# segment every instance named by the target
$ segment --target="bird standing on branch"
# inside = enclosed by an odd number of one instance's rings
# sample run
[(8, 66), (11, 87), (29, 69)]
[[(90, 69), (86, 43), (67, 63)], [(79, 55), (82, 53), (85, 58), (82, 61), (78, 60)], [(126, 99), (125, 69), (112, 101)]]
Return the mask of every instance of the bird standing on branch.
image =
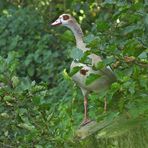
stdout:
[[(94, 70), (92, 67), (101, 61), (102, 61), (101, 57), (97, 55), (92, 53), (88, 57), (91, 61), (91, 65), (88, 66), (87, 64), (81, 63), (76, 59), (73, 60), (70, 67), (71, 71), (74, 67), (82, 67), (79, 71), (72, 76), (72, 78), (75, 82), (80, 88), (84, 97), (84, 118), (82, 123), (81, 124), (82, 126), (85, 125), (91, 121), (88, 117), (87, 109), (88, 103), (88, 99), (87, 101), (88, 95), (89, 93), (93, 91), (94, 92), (98, 92), (102, 90), (107, 89), (112, 83), (116, 81), (116, 78), (110, 67), (108, 66), (105, 68), (98, 70)], [(58, 19), (50, 25), (55, 26), (60, 25), (68, 27), (73, 33), (75, 37), (76, 43), (77, 48), (78, 48), (83, 51), (83, 53), (91, 49), (87, 48), (86, 49), (86, 45), (83, 40), (83, 34), (82, 30), (80, 26), (74, 18), (69, 14), (61, 14)], [(86, 85), (86, 81), (87, 77), (91, 74), (98, 74), (99, 76), (97, 79), (90, 84), (88, 85)], [(106, 99), (104, 107), (106, 108)]]

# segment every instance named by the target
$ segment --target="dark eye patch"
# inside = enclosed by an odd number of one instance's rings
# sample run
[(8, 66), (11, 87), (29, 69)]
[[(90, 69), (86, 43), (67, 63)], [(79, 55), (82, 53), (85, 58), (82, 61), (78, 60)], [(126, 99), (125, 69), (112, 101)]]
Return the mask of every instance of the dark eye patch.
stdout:
[(85, 69), (81, 69), (80, 72), (82, 75), (86, 75), (89, 70)]
[(68, 20), (69, 18), (69, 16), (68, 15), (64, 15), (63, 18), (63, 20)]

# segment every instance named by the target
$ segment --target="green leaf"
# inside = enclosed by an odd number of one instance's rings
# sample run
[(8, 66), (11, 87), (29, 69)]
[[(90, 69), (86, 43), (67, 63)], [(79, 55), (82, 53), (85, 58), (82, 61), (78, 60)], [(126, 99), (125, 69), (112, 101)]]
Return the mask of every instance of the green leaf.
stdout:
[(115, 62), (115, 58), (112, 56), (109, 57), (105, 59), (104, 60), (103, 62), (107, 65), (109, 65), (114, 62)]
[(34, 65), (30, 65), (27, 70), (29, 76), (33, 76), (35, 72), (35, 70)]
[(121, 85), (118, 83), (116, 82), (112, 84), (111, 88), (113, 92), (118, 91), (116, 90), (120, 89)]
[(138, 57), (141, 59), (146, 59), (148, 56), (148, 52), (145, 51), (141, 53)]
[(91, 43), (95, 38), (96, 37), (92, 34), (89, 34), (89, 35), (84, 38), (86, 39), (84, 39), (86, 43)]
[(31, 84), (29, 79), (30, 78), (26, 77), (21, 80), (21, 85), (20, 83), (21, 90), (26, 90), (31, 88)]
[(12, 82), (13, 87), (16, 87), (19, 83), (19, 78), (17, 76), (13, 76), (11, 80)]
[(99, 70), (104, 68), (105, 67), (105, 63), (102, 61), (98, 63), (95, 65), (95, 67), (98, 71)]
[(78, 48), (74, 48), (71, 50), (70, 57), (74, 59), (79, 60), (83, 57), (83, 51)]
[(142, 75), (139, 77), (139, 81), (142, 88), (143, 86), (146, 90), (148, 87), (148, 76), (144, 75)]
[(99, 78), (100, 78), (100, 75), (99, 74), (95, 74), (91, 73), (88, 77), (87, 75), (86, 82), (85, 81), (86, 85), (89, 85), (93, 82)]
[(74, 37), (71, 31), (70, 30), (66, 30), (64, 33), (63, 35), (62, 33), (61, 39), (67, 41), (74, 41)]
[(69, 75), (71, 75), (70, 73), (68, 76), (68, 74), (65, 68), (63, 71), (63, 75), (66, 80), (71, 80), (70, 76)]
[(126, 35), (130, 33), (134, 33), (132, 32), (137, 31), (143, 28), (141, 28), (141, 25), (140, 25), (133, 25), (125, 27), (122, 33), (124, 34), (122, 35)]
[(100, 31), (106, 31), (109, 27), (109, 26), (108, 22), (102, 21), (100, 23), (100, 19), (97, 23), (97, 29)]
[(78, 72), (78, 70), (79, 72), (82, 67), (83, 66), (81, 66), (77, 66), (73, 68), (72, 69), (69, 75), (72, 76)]
[(20, 39), (20, 38), (17, 34), (17, 36), (13, 38), (11, 43), (9, 47), (10, 50), (14, 49), (15, 47), (16, 49), (17, 44)]
[(34, 96), (32, 99), (33, 103), (36, 105), (40, 105), (40, 100), (42, 99), (38, 96)]
[(135, 84), (133, 83), (131, 83), (129, 88), (129, 92), (132, 94), (136, 93), (135, 92)]

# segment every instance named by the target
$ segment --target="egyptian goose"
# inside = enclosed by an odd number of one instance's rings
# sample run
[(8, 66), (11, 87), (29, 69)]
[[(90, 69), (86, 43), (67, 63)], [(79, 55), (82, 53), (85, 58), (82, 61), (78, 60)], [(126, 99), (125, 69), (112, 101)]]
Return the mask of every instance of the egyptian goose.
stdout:
[[(79, 71), (72, 76), (72, 78), (75, 82), (80, 88), (84, 97), (84, 119), (82, 123), (81, 124), (82, 126), (85, 125), (91, 121), (88, 117), (87, 110), (88, 101), (87, 100), (88, 94), (93, 91), (96, 92), (100, 92), (98, 91), (103, 90), (109, 87), (112, 83), (116, 81), (116, 78), (110, 67), (107, 67), (103, 69), (97, 70), (98, 71), (93, 70), (92, 66), (96, 64), (101, 61), (102, 61), (100, 56), (94, 54), (90, 54), (88, 57), (91, 61), (92, 65), (90, 66), (87, 65), (79, 62), (77, 59), (73, 60), (70, 67), (71, 71), (74, 67), (80, 66), (82, 67)], [(83, 41), (83, 34), (82, 30), (80, 26), (74, 18), (69, 14), (61, 14), (58, 19), (50, 25), (55, 26), (60, 25), (68, 27), (73, 33), (75, 37), (76, 43), (77, 48), (78, 48), (83, 51), (83, 53), (91, 49), (87, 48), (84, 42)], [(86, 83), (86, 78), (91, 74), (96, 74), (100, 75), (100, 77), (87, 86)], [(106, 103), (105, 101), (105, 105), (106, 107)]]

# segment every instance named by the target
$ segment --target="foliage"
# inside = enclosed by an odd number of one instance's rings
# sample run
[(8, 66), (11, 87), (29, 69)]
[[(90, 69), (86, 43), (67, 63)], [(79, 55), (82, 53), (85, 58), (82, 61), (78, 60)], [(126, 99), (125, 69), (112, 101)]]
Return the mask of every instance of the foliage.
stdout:
[[(0, 3), (0, 86), (0, 143), (1, 147), (21, 147), (72, 147), (76, 141), (73, 138), (75, 130), (82, 119), (83, 107), (83, 99), (80, 91), (72, 82), (70, 76), (80, 70), (80, 67), (76, 67), (71, 73), (67, 72), (72, 58), (77, 58), (83, 63), (87, 62), (87, 57), (91, 52), (102, 56), (103, 62), (99, 63), (94, 69), (98, 69), (110, 65), (115, 73), (118, 80), (106, 91), (96, 93), (92, 93), (89, 97), (89, 113), (92, 119), (99, 121), (109, 122), (116, 118), (120, 119), (118, 123), (109, 127), (105, 131), (111, 134), (116, 128), (119, 133), (120, 127), (127, 130), (131, 127), (134, 127), (142, 122), (143, 127), (147, 130), (148, 109), (147, 105), (148, 101), (148, 36), (147, 32), (148, 30), (148, 6), (147, 1), (136, 0), (130, 1), (106, 0), (97, 2), (91, 1), (83, 1), (77, 0), (60, 2), (56, 0), (52, 1), (45, 0), (39, 1), (32, 0), (28, 1), (22, 0), (6, 1), (2, 0)], [(86, 35), (85, 38), (86, 45), (91, 49), (90, 53), (82, 54), (80, 50), (75, 48), (75, 43), (72, 34), (64, 28), (51, 28), (48, 23), (58, 17), (63, 11), (72, 13), (80, 23)], [(103, 108), (104, 98), (108, 99), (108, 109), (107, 113), (103, 114)], [(121, 115), (129, 120), (123, 125)], [(96, 76), (88, 77), (89, 84), (94, 80)], [(78, 143), (82, 146), (83, 142)]]
[(54, 65), (59, 65), (60, 60), (56, 62), (55, 61), (54, 59), (60, 59), (60, 55), (58, 55), (58, 52), (53, 52), (54, 47), (53, 46), (51, 41), (55, 42), (55, 38), (50, 34), (45, 31), (43, 18), (34, 10), (32, 10), (28, 8), (24, 9), (20, 9), (16, 10), (11, 9), (2, 11), (4, 12), (0, 19), (0, 33), (1, 31), (0, 40), (0, 52), (2, 56), (7, 57), (7, 53), (10, 51), (17, 51), (19, 55), (20, 63), (21, 61), (20, 66), (17, 67), (17, 72), (20, 76), (24, 76), (28, 75), (32, 80), (35, 80), (39, 82), (42, 81), (47, 81), (51, 80), (51, 83), (54, 75), (56, 79), (56, 75), (53, 73), (57, 73), (58, 69), (60, 69), (62, 70), (60, 66), (56, 66)]

